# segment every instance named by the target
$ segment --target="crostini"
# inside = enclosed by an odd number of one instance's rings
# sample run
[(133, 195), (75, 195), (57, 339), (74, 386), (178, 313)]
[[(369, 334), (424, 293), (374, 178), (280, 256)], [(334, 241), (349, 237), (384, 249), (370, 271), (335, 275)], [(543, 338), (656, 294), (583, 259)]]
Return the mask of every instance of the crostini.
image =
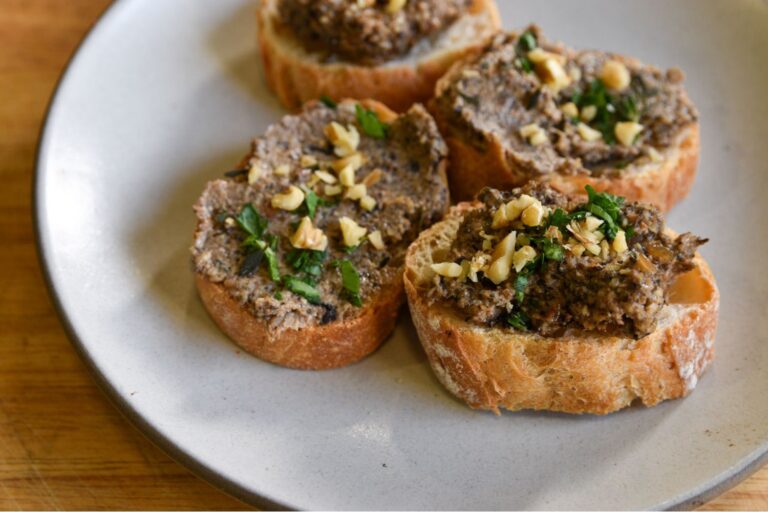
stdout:
[(404, 301), (402, 274), (406, 249), (422, 230), (443, 217), (450, 203), (445, 173), (447, 149), (431, 116), (418, 104), (399, 116), (377, 101), (345, 101), (338, 103), (310, 101), (300, 114), (287, 116), (254, 141), (251, 152), (226, 177), (209, 182), (195, 206), (197, 225), (191, 250), (199, 294), (210, 315), (220, 328), (245, 350), (271, 363), (301, 369), (322, 369), (339, 367), (358, 361), (378, 347), (394, 327), (398, 310)]
[(530, 180), (546, 181), (564, 193), (582, 193), (587, 183), (597, 190), (624, 196), (631, 200), (651, 203), (666, 211), (687, 194), (694, 180), (699, 154), (699, 131), (698, 114), (682, 85), (683, 73), (678, 69), (662, 71), (625, 56), (593, 50), (577, 51), (546, 41), (538, 27), (532, 26), (519, 33), (499, 33), (482, 51), (458, 63), (439, 81), (430, 107), (449, 146), (451, 154), (449, 177), (454, 198), (467, 200), (485, 186), (506, 189), (521, 185)]
[(284, 105), (290, 109), (297, 109), (306, 101), (325, 95), (332, 98), (373, 98), (398, 111), (403, 111), (415, 102), (424, 101), (431, 97), (437, 80), (456, 60), (481, 47), (501, 26), (494, 0), (260, 0), (257, 13), (258, 40), (267, 82)]
[(448, 390), (472, 407), (495, 411), (529, 409), (601, 414), (612, 412), (638, 401), (648, 406), (689, 394), (713, 358), (719, 296), (715, 280), (706, 263), (695, 250), (706, 241), (689, 233), (677, 235), (666, 229), (658, 209), (649, 205), (624, 202), (622, 198), (588, 189), (588, 199), (572, 199), (539, 182), (505, 192), (485, 188), (474, 202), (459, 203), (442, 221), (423, 232), (407, 253), (404, 279), (412, 318), (435, 374)]

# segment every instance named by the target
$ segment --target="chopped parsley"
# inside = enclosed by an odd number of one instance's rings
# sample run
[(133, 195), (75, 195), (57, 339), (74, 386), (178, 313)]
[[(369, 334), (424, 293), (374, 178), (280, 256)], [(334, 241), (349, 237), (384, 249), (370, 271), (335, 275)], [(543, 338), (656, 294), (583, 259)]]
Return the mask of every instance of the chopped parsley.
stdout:
[(613, 145), (616, 141), (614, 130), (617, 123), (621, 121), (636, 121), (640, 118), (639, 100), (633, 91), (622, 96), (618, 96), (610, 94), (601, 79), (595, 79), (583, 90), (577, 90), (570, 99), (581, 109), (587, 106), (594, 106), (596, 110), (596, 115), (589, 123), (602, 134), (604, 142)]
[(529, 282), (528, 272), (521, 272), (516, 275), (514, 284), (515, 292), (515, 301), (518, 303), (522, 303), (524, 299), (524, 294)]
[(334, 109), (337, 107), (337, 104), (333, 99), (326, 95), (321, 95), (319, 99), (323, 104), (329, 108)]
[(257, 212), (250, 202), (244, 206), (236, 219), (241, 228), (248, 234), (257, 238), (261, 238), (267, 227), (267, 220)]
[(264, 251), (265, 256), (267, 259), (268, 266), (267, 267), (269, 275), (271, 280), (275, 282), (281, 282), (281, 276), (279, 271), (278, 260), (276, 250), (271, 247), (267, 247)]
[[(628, 239), (634, 234), (634, 228), (626, 223), (621, 211), (621, 207), (625, 202), (625, 198), (605, 192), (597, 193), (592, 186), (586, 185), (585, 189), (588, 195), (588, 201), (570, 214), (559, 208), (555, 209), (549, 216), (544, 224), (548, 227), (557, 226), (563, 234), (567, 234), (567, 225), (574, 220), (581, 220), (589, 213), (603, 221), (600, 229), (610, 242), (614, 239), (619, 230), (624, 230)], [(543, 251), (549, 254), (549, 259), (557, 259), (557, 251), (550, 248), (539, 246)], [(558, 246), (560, 254), (563, 250)]]
[(564, 257), (564, 252), (562, 246), (545, 237), (532, 238), (532, 243), (538, 248), (541, 253), (542, 257), (546, 260), (561, 261)]
[(534, 50), (538, 45), (536, 37), (531, 30), (526, 30), (519, 38), (517, 44), (517, 49), (527, 52)]
[(277, 283), (281, 281), (278, 262), (277, 251), (278, 238), (266, 232), (268, 221), (256, 211), (250, 203), (244, 206), (239, 215), (235, 218), (239, 226), (248, 235), (242, 244), (246, 249), (246, 255), (238, 271), (238, 275), (246, 277), (252, 275), (258, 268), (263, 260), (266, 259), (268, 272), (271, 280)]
[(327, 256), (327, 252), (308, 249), (299, 249), (295, 248), (286, 254), (285, 258), (288, 264), (296, 271), (304, 274), (313, 282), (321, 276), (324, 262)]
[(625, 198), (605, 192), (598, 193), (588, 184), (585, 188), (588, 194), (588, 203), (582, 208), (605, 222), (600, 227), (608, 240), (613, 240), (623, 224), (623, 218), (621, 212), (621, 207), (625, 201)]
[(309, 302), (313, 304), (320, 304), (321, 302), (320, 292), (312, 285), (297, 277), (291, 275), (287, 275), (283, 277), (284, 286), (290, 291), (304, 298)]
[(343, 293), (344, 297), (352, 304), (359, 307), (362, 306), (362, 300), (360, 296), (360, 278), (359, 274), (352, 263), (348, 260), (344, 259), (337, 262), (342, 277)]
[(378, 139), (383, 139), (387, 137), (388, 125), (380, 120), (376, 113), (363, 107), (359, 104), (356, 104), (355, 108), (356, 112), (356, 117), (364, 133), (369, 136)]
[(515, 311), (507, 317), (507, 324), (518, 330), (523, 331), (528, 331), (530, 328), (530, 318), (522, 311)]
[[(242, 244), (249, 250), (249, 254), (252, 252), (258, 252), (262, 253), (267, 262), (267, 269), (271, 280), (275, 282), (280, 282), (281, 278), (279, 270), (277, 251), (278, 238), (268, 233), (263, 240), (258, 238), (254, 235), (250, 235)], [(248, 261), (248, 254), (244, 263)]]
[(316, 209), (318, 205), (319, 199), (317, 195), (313, 190), (309, 189), (305, 189), (305, 199), (303, 205), (306, 208), (306, 212), (310, 219), (314, 219), (315, 217)]
[(550, 226), (554, 226), (560, 229), (561, 232), (565, 233), (567, 226), (571, 219), (569, 214), (560, 208), (556, 208), (548, 217), (545, 223), (547, 227)]
[(538, 43), (536, 38), (532, 31), (528, 30), (521, 34), (515, 46), (517, 57), (515, 61), (516, 66), (527, 73), (533, 72), (534, 68), (532, 61), (528, 58), (527, 54), (538, 46)]

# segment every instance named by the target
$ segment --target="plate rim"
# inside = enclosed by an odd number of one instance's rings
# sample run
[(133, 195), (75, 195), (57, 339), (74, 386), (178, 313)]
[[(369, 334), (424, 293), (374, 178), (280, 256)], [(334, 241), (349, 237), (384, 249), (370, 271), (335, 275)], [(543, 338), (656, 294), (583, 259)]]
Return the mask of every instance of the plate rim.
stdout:
[[(37, 137), (31, 192), (32, 219), (37, 259), (47, 292), (68, 339), (97, 385), (112, 405), (142, 436), (192, 473), (223, 492), (247, 505), (252, 505), (264, 510), (291, 510), (296, 508), (267, 495), (263, 490), (258, 492), (236, 482), (211, 468), (203, 461), (189, 454), (174, 443), (170, 436), (166, 436), (151, 424), (113, 385), (91, 357), (85, 344), (75, 329), (54, 285), (53, 274), (48, 255), (50, 249), (44, 242), (43, 232), (48, 229), (42, 213), (42, 172), (41, 167), (50, 134), (49, 124), (52, 114), (59, 103), (60, 92), (75, 68), (84, 48), (93, 42), (93, 36), (115, 12), (117, 7), (127, 4), (127, 0), (113, 0), (96, 19), (83, 35), (68, 59), (56, 82), (47, 104)], [(768, 444), (761, 454), (759, 448), (745, 457), (737, 464), (705, 482), (702, 489), (694, 488), (687, 492), (660, 503), (665, 510), (680, 509), (690, 510), (700, 506), (742, 482), (768, 463)]]

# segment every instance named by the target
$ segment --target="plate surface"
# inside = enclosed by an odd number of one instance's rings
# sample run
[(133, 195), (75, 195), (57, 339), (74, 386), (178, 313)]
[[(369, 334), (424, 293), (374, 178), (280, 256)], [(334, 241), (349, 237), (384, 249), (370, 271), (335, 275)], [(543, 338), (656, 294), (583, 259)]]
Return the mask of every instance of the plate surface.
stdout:
[(407, 316), (403, 318), (392, 338), (375, 354), (353, 367), (318, 373), (280, 369), (239, 352), (208, 318), (194, 290), (188, 249), (194, 224), (191, 206), (206, 182), (230, 168), (248, 149), (249, 141), (283, 113), (267, 90), (255, 55), (253, 4), (249, 0), (206, 1), (134, 0), (117, 2), (95, 28), (71, 64), (54, 99), (41, 143), (35, 194), (40, 248), (51, 286), (74, 341), (113, 399), (151, 438), (195, 470), (239, 497), (264, 505), (306, 508), (658, 508), (685, 504), (723, 489), (755, 466), (768, 450), (768, 276), (764, 263), (768, 248), (768, 100), (768, 8), (763, 1), (597, 2), (499, 0), (506, 28), (537, 21), (548, 35), (575, 46), (614, 49), (662, 67), (678, 65), (686, 71), (689, 90), (702, 115), (702, 152), (698, 178), (691, 194), (669, 217), (671, 227), (711, 237), (703, 250), (719, 281), (722, 297), (716, 361), (690, 397), (648, 409), (637, 407), (606, 417), (576, 417), (541, 413), (493, 414), (472, 411), (453, 399), (434, 379)]

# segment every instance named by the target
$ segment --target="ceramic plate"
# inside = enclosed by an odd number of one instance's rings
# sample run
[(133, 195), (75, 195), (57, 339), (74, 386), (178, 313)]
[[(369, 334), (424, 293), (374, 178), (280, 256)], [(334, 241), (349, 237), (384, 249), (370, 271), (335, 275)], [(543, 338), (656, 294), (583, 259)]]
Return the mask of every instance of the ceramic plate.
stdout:
[(531, 413), (494, 414), (471, 411), (448, 394), (433, 377), (406, 314), (385, 346), (359, 364), (333, 371), (305, 372), (277, 368), (241, 352), (212, 324), (195, 293), (188, 250), (194, 225), (191, 206), (207, 181), (230, 169), (249, 148), (250, 140), (284, 113), (265, 87), (255, 49), (254, 6), (249, 0), (125, 0), (117, 2), (96, 26), (71, 63), (53, 100), (40, 147), (35, 193), (40, 249), (49, 282), (74, 342), (115, 401), (147, 435), (195, 471), (237, 496), (259, 505), (304, 508), (578, 508), (642, 509), (689, 505), (719, 492), (753, 470), (768, 452), (768, 228), (768, 65), (768, 7), (761, 1), (599, 2), (499, 0), (505, 26), (512, 29), (536, 20), (550, 36), (575, 46), (614, 49), (662, 67), (679, 65), (686, 71), (688, 89), (702, 117), (702, 152), (698, 178), (689, 197), (668, 216), (671, 227), (711, 238), (702, 251), (716, 274), (722, 294), (716, 361), (690, 397), (647, 409), (639, 406), (605, 417)]

